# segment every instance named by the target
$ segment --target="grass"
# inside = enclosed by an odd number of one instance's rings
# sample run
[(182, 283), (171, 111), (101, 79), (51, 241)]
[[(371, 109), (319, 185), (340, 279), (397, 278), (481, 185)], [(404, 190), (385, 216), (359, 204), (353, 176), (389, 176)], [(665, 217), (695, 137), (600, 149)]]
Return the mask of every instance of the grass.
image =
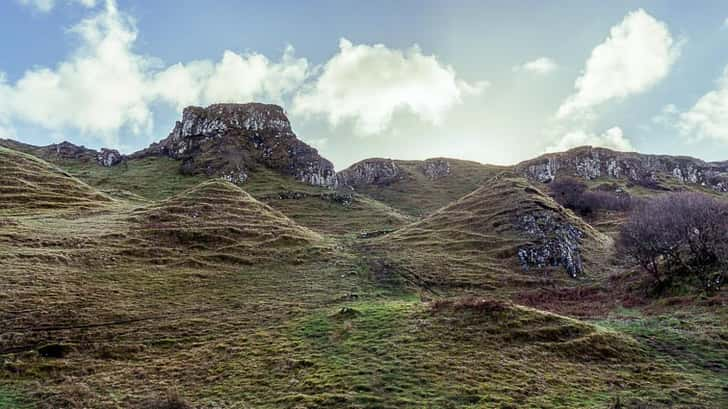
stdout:
[(356, 186), (357, 192), (371, 197), (392, 207), (410, 216), (421, 217), (443, 207), (478, 188), (484, 181), (502, 171), (502, 167), (490, 165), (485, 165), (475, 162), (446, 158), (450, 171), (448, 175), (435, 179), (431, 179), (424, 174), (421, 169), (424, 161), (410, 161), (396, 160), (395, 162), (403, 176), (398, 180), (388, 185)]
[[(596, 299), (614, 298), (606, 271), (594, 271), (582, 281), (512, 270), (509, 249), (523, 241), (508, 227), (513, 216), (551, 203), (518, 180), (508, 179), (466, 198), (423, 221), (400, 228), (412, 218), (370, 198), (356, 194), (349, 205), (326, 191), (265, 172), (252, 176), (247, 192), (226, 182), (159, 174), (156, 181), (144, 172), (161, 172), (164, 162), (149, 161), (138, 176), (126, 174), (130, 195), (100, 196), (96, 188), (112, 187), (112, 179), (96, 178), (106, 171), (123, 180), (122, 170), (93, 169), (87, 185), (42, 162), (13, 154), (8, 161), (19, 169), (39, 169), (84, 194), (101, 198), (92, 206), (22, 207), (0, 219), (0, 407), (58, 408), (63, 407), (113, 408), (138, 407), (148, 402), (187, 401), (192, 407), (515, 408), (608, 407), (617, 397), (629, 407), (725, 407), (725, 304), (720, 302), (652, 303), (600, 310), (584, 319), (547, 312), (513, 303), (520, 290), (554, 289), (569, 313)], [(401, 229), (372, 239), (360, 239), (356, 233), (384, 228)], [(38, 183), (23, 193), (30, 198), (47, 186)], [(465, 286), (442, 285), (441, 278)], [(145, 184), (157, 184), (158, 197)], [(286, 192), (302, 193), (295, 199)]]
[(362, 243), (362, 247), (373, 254), (372, 258), (384, 260), (391, 265), (389, 269), (398, 270), (415, 282), (443, 288), (466, 288), (499, 289), (532, 287), (569, 281), (569, 276), (562, 268), (549, 266), (524, 272), (518, 261), (517, 254), (519, 248), (539, 244), (543, 240), (516, 227), (517, 222), (524, 216), (544, 213), (560, 223), (569, 223), (585, 234), (581, 241), (581, 251), (587, 270), (586, 277), (604, 277), (606, 272), (598, 270), (604, 266), (605, 256), (611, 245), (611, 240), (533, 187), (524, 179), (505, 174), (491, 179), (480, 188), (416, 223), (411, 224), (388, 235)]

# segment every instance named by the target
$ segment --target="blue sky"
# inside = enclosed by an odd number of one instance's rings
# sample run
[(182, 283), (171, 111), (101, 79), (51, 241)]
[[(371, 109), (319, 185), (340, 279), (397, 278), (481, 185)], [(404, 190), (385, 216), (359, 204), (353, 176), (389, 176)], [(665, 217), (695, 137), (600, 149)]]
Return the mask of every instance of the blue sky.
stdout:
[(47, 144), (65, 139), (92, 147), (108, 146), (131, 152), (166, 136), (184, 105), (257, 101), (283, 104), (299, 137), (316, 147), (340, 169), (366, 157), (420, 158), (448, 156), (500, 164), (513, 163), (549, 151), (590, 144), (649, 153), (687, 154), (710, 160), (728, 159), (728, 46), (728, 3), (667, 1), (521, 1), (366, 1), (209, 1), (202, 4), (196, 1), (10, 0), (0, 4), (0, 135), (36, 144)]

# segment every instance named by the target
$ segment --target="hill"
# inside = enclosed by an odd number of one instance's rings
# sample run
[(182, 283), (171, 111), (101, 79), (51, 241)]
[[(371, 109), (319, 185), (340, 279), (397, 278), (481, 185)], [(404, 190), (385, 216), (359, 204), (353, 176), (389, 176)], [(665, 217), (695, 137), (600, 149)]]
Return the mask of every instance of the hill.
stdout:
[[(701, 178), (722, 165), (684, 161), (688, 179), (679, 179), (665, 159), (580, 149), (538, 160), (530, 165), (503, 168), (441, 157), (424, 161), (367, 160), (333, 176), (315, 155), (291, 138), (282, 111), (264, 104), (190, 108), (167, 140), (112, 164), (99, 159), (99, 152), (67, 143), (38, 147), (5, 140), (0, 143), (23, 151), (0, 149), (0, 295), (0, 407), (25, 408), (297, 408), (301, 407), (414, 408), (722, 407), (726, 405), (728, 359), (725, 291), (712, 295), (686, 292), (667, 298), (651, 298), (645, 291), (643, 274), (626, 260), (615, 260), (611, 239), (546, 195), (548, 180), (537, 177), (544, 162), (553, 176), (575, 175), (594, 188), (624, 189), (648, 197), (668, 190), (689, 189), (721, 194), (719, 186)], [(659, 183), (637, 183), (641, 178), (620, 177), (630, 163), (655, 176)], [(610, 219), (609, 231), (616, 229), (626, 213)], [(602, 162), (607, 154), (626, 159)]]
[(111, 202), (111, 198), (101, 193), (65, 172), (50, 164), (33, 156), (2, 147), (0, 147), (0, 204), (2, 213), (22, 213), (38, 209), (60, 209), (79, 210), (97, 208)]
[(515, 171), (537, 182), (548, 182), (560, 175), (580, 177), (586, 180), (620, 180), (630, 185), (655, 190), (695, 189), (710, 190), (717, 192), (728, 192), (728, 162), (707, 162), (694, 158), (683, 156), (653, 155), (630, 152), (619, 152), (604, 148), (583, 146), (565, 152), (549, 153), (513, 166)]
[(136, 239), (126, 245), (136, 250), (126, 250), (131, 254), (148, 252), (156, 262), (163, 260), (178, 263), (193, 260), (218, 260), (249, 264), (261, 263), (260, 257), (270, 256), (272, 248), (292, 248), (310, 245), (322, 241), (322, 237), (310, 230), (298, 225), (281, 213), (258, 201), (237, 186), (223, 180), (210, 180), (165, 200), (134, 210), (131, 216), (132, 225), (131, 235)]
[(473, 162), (447, 158), (435, 158), (422, 161), (409, 161), (373, 158), (361, 161), (337, 173), (336, 184), (341, 189), (350, 189), (373, 198), (412, 216), (420, 217), (426, 215), (474, 190), (485, 180), (500, 171), (500, 167)]
[(489, 179), (480, 188), (418, 222), (411, 224), (372, 242), (373, 247), (382, 249), (395, 264), (403, 267), (406, 275), (429, 286), (466, 286), (498, 288), (511, 281), (538, 283), (545, 279), (558, 280), (588, 276), (598, 271), (598, 266), (611, 245), (611, 239), (602, 234), (523, 179), (511, 174), (505, 173)]

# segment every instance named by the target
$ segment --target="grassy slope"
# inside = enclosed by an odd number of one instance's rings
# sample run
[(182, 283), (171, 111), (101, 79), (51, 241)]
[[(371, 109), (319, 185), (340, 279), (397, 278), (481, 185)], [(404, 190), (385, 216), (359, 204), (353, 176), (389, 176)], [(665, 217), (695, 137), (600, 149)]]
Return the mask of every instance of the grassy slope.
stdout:
[[(246, 257), (209, 259), (210, 252), (217, 252), (220, 222), (255, 224), (276, 215), (226, 183), (212, 182), (165, 201), (142, 202), (119, 199), (88, 210), (30, 209), (22, 215), (0, 216), (0, 322), (4, 330), (0, 340), (0, 407), (26, 403), (30, 407), (130, 407), (175, 388), (185, 399), (201, 407), (502, 407), (604, 407), (617, 396), (628, 402), (672, 403), (684, 407), (711, 407), (725, 405), (726, 370), (724, 308), (707, 306), (699, 315), (680, 314), (681, 324), (666, 318), (675, 314), (639, 309), (639, 316), (604, 315), (592, 324), (501, 302), (425, 303), (400, 285), (380, 282), (380, 272), (348, 245), (354, 239), (327, 237), (291, 246), (267, 246)], [(183, 243), (143, 235), (141, 243), (138, 228), (149, 224), (149, 217), (173, 222), (171, 228), (190, 227), (215, 235), (182, 235)], [(289, 185), (272, 185), (273, 180), (254, 179), (249, 186), (258, 197), (289, 189)], [(136, 254), (146, 248), (150, 255), (183, 253), (201, 262), (175, 264)], [(62, 344), (68, 349), (62, 358), (43, 357), (37, 350), (45, 344)], [(332, 230), (341, 230), (344, 218), (311, 213)], [(235, 219), (235, 208), (255, 209), (256, 216)], [(361, 226), (368, 226), (379, 214), (362, 212)], [(256, 236), (235, 236), (232, 240), (256, 242)], [(183, 191), (170, 180), (156, 182)], [(507, 296), (497, 288), (488, 296)]]
[[(412, 219), (386, 205), (361, 195), (354, 195), (350, 205), (346, 205), (337, 200), (328, 189), (303, 184), (289, 177), (259, 166), (242, 186), (248, 193), (272, 206), (303, 225), (325, 233), (345, 234), (363, 231), (389, 229), (405, 224)], [(71, 160), (59, 161), (57, 165), (76, 177), (97, 188), (121, 199), (139, 202), (164, 199), (194, 186), (208, 179), (202, 176), (192, 176), (184, 175), (179, 172), (179, 162), (169, 158), (156, 157), (130, 160), (124, 164), (108, 168), (92, 163)], [(298, 193), (300, 197), (289, 198), (291, 192)], [(288, 193), (282, 199), (280, 193)]]
[(453, 287), (460, 288), (474, 287), (502, 291), (510, 287), (539, 286), (569, 281), (567, 274), (558, 268), (539, 271), (523, 272), (517, 261), (517, 249), (532, 243), (535, 238), (515, 228), (513, 224), (522, 216), (545, 212), (561, 222), (571, 223), (585, 234), (581, 247), (587, 270), (587, 277), (595, 278), (607, 275), (602, 269), (605, 254), (610, 250), (610, 240), (567, 210), (558, 205), (549, 197), (532, 187), (525, 179), (504, 174), (484, 183), (482, 187), (418, 222), (409, 225), (389, 235), (375, 239), (362, 245), (376, 254), (375, 263), (392, 264), (388, 269), (400, 270), (402, 274), (413, 281), (443, 288)]
[(450, 166), (450, 174), (432, 181), (418, 169), (424, 161), (395, 161), (398, 167), (406, 173), (404, 178), (386, 186), (365, 186), (357, 187), (357, 192), (364, 194), (389, 205), (407, 214), (418, 217), (428, 214), (473, 191), (485, 180), (503, 170), (502, 167), (481, 164), (476, 162), (453, 159), (446, 159)]

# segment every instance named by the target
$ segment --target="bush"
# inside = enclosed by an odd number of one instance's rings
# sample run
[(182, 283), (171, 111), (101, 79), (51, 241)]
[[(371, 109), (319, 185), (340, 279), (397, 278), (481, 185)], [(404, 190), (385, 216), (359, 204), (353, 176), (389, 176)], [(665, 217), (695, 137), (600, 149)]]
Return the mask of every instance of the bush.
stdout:
[(621, 191), (616, 188), (610, 191), (602, 189), (595, 191), (590, 191), (585, 183), (578, 179), (571, 177), (562, 177), (555, 180), (549, 185), (552, 197), (561, 205), (574, 211), (582, 215), (588, 215), (598, 210), (603, 210), (622, 211), (629, 210), (633, 204), (633, 200), (628, 193)]
[(635, 208), (626, 223), (622, 226), (618, 240), (618, 248), (621, 254), (628, 256), (637, 262), (661, 284), (665, 284), (681, 279), (698, 279), (705, 290), (710, 291), (719, 289), (725, 279), (728, 266), (728, 203), (705, 194), (685, 192), (679, 192), (659, 196)]

